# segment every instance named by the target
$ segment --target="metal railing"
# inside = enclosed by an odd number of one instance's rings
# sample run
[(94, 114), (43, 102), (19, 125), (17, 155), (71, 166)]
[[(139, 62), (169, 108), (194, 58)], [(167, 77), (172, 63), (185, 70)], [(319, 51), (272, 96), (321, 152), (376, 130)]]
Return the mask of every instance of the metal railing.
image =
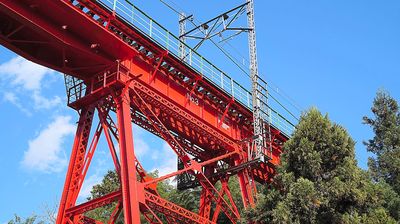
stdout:
[(67, 104), (69, 105), (74, 102), (75, 102), (80, 99), (85, 95), (87, 88), (83, 81), (84, 80), (81, 80), (72, 76), (64, 74), (64, 79), (66, 88), (67, 96)]
[[(181, 51), (179, 47), (182, 44), (178, 37), (173, 34), (131, 3), (125, 0), (96, 0), (101, 4), (110, 10), (115, 12), (118, 17), (126, 22), (136, 29), (150, 38), (171, 54), (178, 58)], [(253, 109), (252, 100), (252, 94), (245, 88), (194, 50), (189, 46), (185, 44), (184, 53), (185, 57), (182, 63), (185, 63), (200, 74), (205, 78), (234, 98), (238, 102), (242, 104), (251, 110)], [(273, 108), (265, 102), (261, 107), (264, 120), (268, 122), (289, 136), (290, 136), (294, 129), (294, 124)], [(267, 89), (267, 83), (259, 77), (261, 87)], [(269, 94), (267, 92), (265, 96), (267, 100)], [(282, 105), (277, 101), (276, 101), (277, 105)], [(284, 107), (281, 108), (285, 109), (288, 112)]]

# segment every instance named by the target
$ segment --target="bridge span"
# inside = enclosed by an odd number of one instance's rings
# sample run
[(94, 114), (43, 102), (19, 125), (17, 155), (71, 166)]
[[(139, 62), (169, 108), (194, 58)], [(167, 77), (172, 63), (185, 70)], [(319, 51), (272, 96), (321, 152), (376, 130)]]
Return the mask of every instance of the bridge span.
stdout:
[[(1, 0), (0, 5), (0, 44), (29, 60), (65, 74), (69, 107), (78, 111), (80, 115), (57, 218), (57, 224), (74, 223), (100, 223), (85, 216), (85, 212), (111, 203), (116, 207), (108, 222), (112, 224), (122, 211), (126, 223), (140, 223), (140, 213), (151, 223), (215, 223), (222, 212), (235, 224), (240, 216), (227, 185), (229, 178), (238, 176), (244, 207), (253, 205), (257, 182), (263, 184), (272, 181), (283, 145), (295, 127), (290, 121), (265, 102), (262, 106), (264, 131), (262, 136), (264, 157), (255, 159), (250, 156), (254, 149), (253, 120), (251, 93), (189, 46), (184, 49), (187, 56), (184, 60), (179, 58), (179, 39), (138, 8), (124, 1), (94, 0)], [(121, 190), (87, 202), (77, 205), (77, 199), (101, 134), (105, 136), (121, 183)], [(179, 169), (175, 172), (159, 178), (150, 178), (134, 154), (132, 122), (166, 141), (178, 157)], [(178, 175), (178, 188), (182, 190), (198, 186), (202, 189), (198, 215), (160, 197), (156, 188), (158, 182)], [(260, 79), (260, 86), (265, 89), (267, 99), (266, 83)], [(99, 116), (99, 124), (93, 124), (94, 116)], [(221, 182), (222, 189), (218, 191), (214, 185)]]

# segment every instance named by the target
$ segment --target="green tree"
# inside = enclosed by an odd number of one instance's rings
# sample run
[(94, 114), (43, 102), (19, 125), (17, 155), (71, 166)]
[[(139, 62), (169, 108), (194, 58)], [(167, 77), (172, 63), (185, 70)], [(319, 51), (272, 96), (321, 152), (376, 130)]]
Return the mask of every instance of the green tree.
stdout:
[(373, 138), (365, 142), (368, 151), (375, 154), (377, 158), (369, 158), (369, 168), (375, 180), (378, 181), (382, 179), (390, 185), (391, 185), (396, 192), (400, 195), (400, 117), (399, 106), (396, 100), (390, 96), (386, 91), (378, 91), (371, 110), (373, 114), (373, 118), (365, 117), (363, 119), (364, 123), (370, 126), (375, 134)]
[[(372, 118), (365, 116), (363, 119), (364, 123), (370, 126), (375, 134), (373, 138), (365, 142), (368, 151), (374, 153), (375, 157), (369, 159), (368, 166), (373, 179), (381, 185), (382, 194), (385, 198), (385, 206), (393, 217), (400, 221), (400, 139), (400, 114), (398, 102), (385, 91), (382, 90), (378, 91), (373, 103), (371, 110), (373, 114)], [(381, 183), (383, 182), (388, 184)]]
[[(101, 183), (94, 185), (91, 191), (91, 195), (86, 199), (91, 200), (100, 197), (118, 190), (121, 188), (118, 174), (114, 171), (109, 170), (103, 178)], [(112, 203), (103, 207), (97, 208), (86, 213), (87, 216), (96, 220), (106, 223), (114, 210), (116, 203)], [(171, 191), (173, 190), (173, 186), (167, 181), (163, 181), (157, 185), (157, 189), (161, 196), (165, 197), (169, 196)], [(122, 212), (117, 219), (115, 224), (123, 224), (123, 216)], [(158, 177), (158, 170), (148, 174), (153, 177)], [(146, 223), (144, 217), (141, 218), (142, 223)]]
[[(181, 191), (176, 188), (169, 180), (158, 182), (157, 190), (161, 197), (193, 212), (197, 213), (199, 208), (201, 188), (197, 187), (193, 189), (189, 189)], [(118, 176), (115, 171), (108, 171), (101, 183), (94, 186), (91, 192), (91, 196), (87, 200), (91, 200), (102, 196), (120, 189), (120, 186)], [(86, 213), (87, 216), (103, 222), (107, 221), (113, 211), (116, 204), (114, 204), (95, 209)], [(238, 181), (236, 177), (231, 177), (228, 183), (232, 196), (240, 212), (243, 208), (241, 200), (241, 193)], [(221, 213), (218, 220), (218, 223), (229, 223), (228, 219), (225, 215)], [(157, 170), (148, 174), (156, 178), (159, 175)], [(117, 223), (123, 223), (123, 214), (118, 218)], [(218, 182), (215, 187), (219, 190), (222, 186)], [(145, 223), (144, 217), (142, 217), (142, 222)], [(164, 217), (160, 216), (163, 221)], [(214, 208), (215, 204), (213, 204)]]
[(261, 223), (364, 223), (364, 220), (374, 220), (378, 223), (395, 223), (383, 206), (384, 200), (376, 192), (382, 190), (370, 180), (368, 174), (357, 167), (354, 149), (355, 144), (344, 128), (331, 122), (327, 116), (323, 116), (317, 109), (311, 109), (301, 117), (300, 121), (292, 137), (284, 146), (284, 152), (281, 158), (281, 164), (278, 168), (278, 173), (273, 184), (266, 187), (259, 197), (256, 207), (245, 212), (245, 223), (249, 220)]
[[(102, 182), (96, 185), (94, 185), (91, 191), (91, 195), (87, 198), (87, 200), (91, 200), (105, 195), (111, 193), (120, 189), (120, 185), (119, 178), (116, 172), (114, 171), (108, 171), (102, 180)], [(106, 223), (114, 210), (115, 206), (116, 206), (116, 202), (112, 203), (103, 207), (97, 208), (86, 213), (86, 216), (97, 220)], [(123, 222), (123, 218), (121, 214), (116, 221), (117, 224), (122, 224)]]
[[(165, 180), (158, 183), (157, 190), (161, 197), (173, 202), (183, 207), (192, 211), (197, 211), (199, 202), (200, 192), (199, 188), (184, 190), (186, 191), (179, 191), (173, 186), (169, 180)], [(101, 183), (94, 186), (91, 191), (91, 195), (87, 200), (91, 200), (105, 195), (120, 189), (120, 184), (118, 176), (115, 171), (108, 171), (104, 177)], [(86, 213), (87, 216), (100, 221), (105, 222), (108, 220), (113, 211), (115, 207), (116, 203), (99, 208), (95, 209)], [(149, 175), (155, 178), (157, 178), (159, 174), (157, 170), (148, 174)], [(123, 223), (123, 215), (120, 215), (117, 220), (116, 224)], [(142, 223), (146, 223), (144, 217), (141, 217)], [(165, 218), (159, 217), (163, 220)]]
[(43, 224), (46, 222), (39, 220), (38, 220), (36, 215), (33, 215), (25, 219), (25, 220), (17, 215), (15, 215), (14, 219), (11, 220), (7, 223), (10, 224)]

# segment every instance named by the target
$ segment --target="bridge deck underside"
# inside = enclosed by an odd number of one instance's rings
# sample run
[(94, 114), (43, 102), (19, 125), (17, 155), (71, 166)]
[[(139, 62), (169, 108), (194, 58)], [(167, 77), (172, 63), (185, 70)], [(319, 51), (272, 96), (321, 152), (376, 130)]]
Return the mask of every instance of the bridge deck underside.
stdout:
[[(35, 62), (84, 80), (89, 80), (114, 65), (116, 60), (132, 59), (135, 66), (133, 73), (144, 74), (140, 79), (151, 88), (161, 91), (163, 95), (173, 100), (175, 104), (185, 108), (190, 112), (194, 112), (200, 120), (209, 124), (223, 133), (225, 138), (228, 142), (239, 141), (247, 137), (251, 137), (252, 127), (251, 122), (253, 113), (236, 101), (232, 103), (229, 110), (241, 114), (241, 119), (233, 117), (228, 113), (226, 117), (226, 123), (219, 121), (229, 103), (230, 97), (196, 73), (171, 55), (161, 58), (165, 50), (136, 30), (132, 29), (130, 34), (135, 40), (138, 45), (134, 48), (99, 23), (86, 13), (63, 1), (54, 1), (48, 0), (34, 1), (30, 0), (22, 1), (7, 0), (2, 2), (0, 17), (2, 19), (0, 40), (2, 45)], [(198, 135), (197, 139), (191, 139), (197, 144), (218, 147), (217, 141), (221, 144), (221, 139), (213, 133), (190, 133), (194, 127), (184, 127), (180, 124), (180, 119), (176, 119), (175, 124), (171, 123), (171, 130), (185, 128), (186, 135)], [(173, 76), (168, 70), (167, 66), (172, 67), (181, 73)], [(158, 60), (163, 60), (166, 66), (162, 68), (155, 68)], [(95, 10), (105, 16), (107, 12), (100, 7)], [(280, 140), (285, 141), (287, 137), (281, 134)], [(148, 57), (150, 51), (153, 58)], [(89, 1), (82, 1), (92, 5)], [(227, 124), (230, 131), (226, 131)], [(184, 78), (178, 78), (183, 74)], [(155, 69), (159, 70), (154, 73)]]
[[(2, 0), (0, 4), (0, 44), (28, 59), (42, 65), (83, 80), (79, 85), (87, 92), (76, 97), (69, 105), (77, 110), (113, 96), (127, 85), (131, 93), (147, 104), (149, 109), (159, 124), (165, 126), (179, 144), (200, 163), (231, 152), (237, 152), (241, 160), (234, 158), (224, 158), (224, 162), (229, 165), (223, 174), (214, 173), (208, 176), (214, 183), (229, 171), (233, 176), (245, 169), (248, 164), (239, 164), (246, 161), (251, 140), (253, 137), (252, 112), (225, 92), (206, 79), (200, 74), (139, 31), (129, 26), (103, 7), (92, 1), (84, 0), (80, 1), (82, 7), (74, 5), (70, 1), (56, 0)], [(282, 144), (287, 140), (287, 136), (271, 125), (271, 146), (266, 153), (271, 161), (264, 163), (259, 163), (250, 170), (254, 179), (262, 183), (270, 181), (275, 172), (275, 167), (279, 162)], [(131, 103), (131, 117), (133, 122), (158, 136), (163, 137), (155, 128), (153, 123), (141, 112), (137, 105)], [(155, 203), (163, 203), (169, 206), (173, 205), (153, 197)], [(112, 104), (110, 110), (116, 110)]]

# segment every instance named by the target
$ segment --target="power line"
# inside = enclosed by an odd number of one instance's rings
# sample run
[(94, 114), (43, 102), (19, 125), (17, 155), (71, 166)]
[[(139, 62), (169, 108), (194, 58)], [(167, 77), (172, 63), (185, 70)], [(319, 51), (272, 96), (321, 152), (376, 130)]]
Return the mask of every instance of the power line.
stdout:
[[(276, 94), (280, 96), (288, 103), (299, 112), (303, 110), (301, 106), (293, 99), (287, 95), (284, 91), (277, 86), (277, 85), (270, 81), (268, 81), (267, 84)], [(249, 77), (251, 76), (247, 70), (249, 68), (243, 68), (243, 67), (238, 59), (212, 39), (209, 39), (213, 45), (219, 49), (236, 67), (246, 75)], [(174, 12), (179, 15), (186, 12), (178, 4), (171, 0), (170, 2), (174, 5), (174, 7), (169, 4), (163, 0), (159, 0), (161, 2)], [(296, 116), (288, 109), (275, 97), (268, 93), (268, 95), (282, 107), (286, 111), (293, 117), (298, 120), (297, 116)], [(223, 41), (232, 49), (243, 59), (248, 63), (250, 63), (248, 59), (242, 55), (243, 54), (228, 42), (230, 41)], [(194, 18), (189, 20), (194, 26), (198, 25), (195, 23), (201, 23)], [(176, 10), (177, 7), (180, 11)], [(205, 31), (200, 31), (203, 32)]]
[[(182, 14), (180, 12), (170, 5), (164, 1), (162, 0), (159, 1), (161, 2), (170, 9), (179, 15)], [(182, 9), (181, 12), (183, 12)]]
[[(300, 112), (303, 111), (303, 108), (293, 99), (283, 90), (273, 82), (270, 79), (267, 83), (267, 85), (271, 87), (275, 87), (276, 88), (271, 88), (274, 92), (283, 97), (287, 99), (285, 100), (290, 104), (297, 110)], [(237, 53), (235, 54), (237, 54), (248, 63), (249, 63), (248, 59), (236, 48), (228, 42), (225, 43)], [(278, 88), (279, 90), (283, 93), (278, 92)], [(264, 74), (260, 72), (260, 75)], [(237, 58), (234, 60), (238, 60)]]

